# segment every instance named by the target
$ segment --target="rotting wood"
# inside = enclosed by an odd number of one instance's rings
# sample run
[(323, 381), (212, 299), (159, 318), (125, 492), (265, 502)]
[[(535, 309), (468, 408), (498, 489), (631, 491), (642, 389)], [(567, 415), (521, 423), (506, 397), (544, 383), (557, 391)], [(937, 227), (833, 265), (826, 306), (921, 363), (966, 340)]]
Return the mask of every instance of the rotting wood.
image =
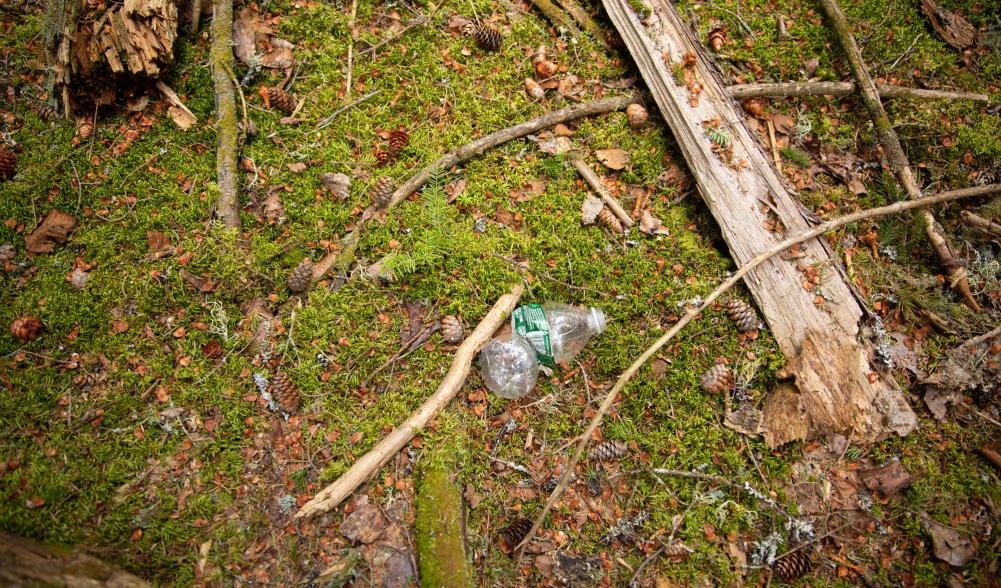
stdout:
[(963, 210), (961, 214), (962, 219), (970, 225), (984, 232), (997, 237), (1001, 237), (1001, 223), (995, 222), (984, 218), (969, 211)]
[[(740, 84), (727, 86), (726, 90), (732, 98), (739, 100), (750, 98), (770, 98), (824, 96), (848, 96), (857, 92), (855, 82), (797, 82)], [(886, 84), (877, 84), (878, 93), (881, 99), (949, 100), (966, 100), (983, 103), (990, 103), (990, 97), (986, 94), (971, 92), (960, 92), (904, 87)]]
[(451, 367), (433, 395), (403, 423), (386, 436), (371, 450), (359, 459), (343, 474), (300, 508), (293, 518), (300, 519), (324, 513), (334, 508), (362, 484), (374, 475), (394, 455), (399, 451), (449, 403), (462, 387), (471, 368), (473, 359), (515, 308), (525, 289), (524, 284), (518, 283), (508, 293), (501, 296), (475, 329), (456, 350)]
[(626, 228), (632, 227), (634, 222), (618, 200), (611, 195), (608, 190), (603, 184), (600, 178), (588, 164), (580, 156), (576, 156), (571, 159), (573, 165), (585, 180)]
[[(809, 229), (817, 219), (802, 206), (744, 121), (744, 114), (726, 92), (720, 73), (673, 6), (664, 0), (651, 0), (649, 17), (641, 23), (627, 0), (604, 0), (605, 9), (615, 24), (692, 171), (707, 207), (716, 219), (737, 265), (742, 266), (787, 234), (799, 234)], [(870, 348), (857, 340), (858, 322), (865, 312), (822, 240), (805, 241), (798, 259), (769, 259), (744, 280), (787, 359), (798, 357), (809, 332), (829, 333), (828, 347), (811, 347), (823, 357), (868, 357)], [(827, 400), (807, 404), (818, 412), (797, 411), (774, 424), (764, 421), (769, 447), (833, 432), (850, 433), (861, 442), (871, 441), (892, 433), (905, 435), (916, 427), (916, 417), (893, 378), (868, 379), (872, 371), (863, 360), (845, 369), (841, 378), (824, 386), (806, 387), (817, 378), (805, 378), (798, 393)], [(809, 290), (803, 286), (812, 267), (823, 271), (821, 288)], [(791, 418), (805, 424), (790, 435), (781, 430)], [(686, 79), (679, 86), (675, 73), (682, 68)], [(845, 346), (853, 355), (837, 351)], [(803, 364), (821, 365), (821, 359)]]
[(77, 550), (53, 547), (0, 531), (0, 584), (11, 586), (57, 586), (69, 588), (89, 588), (99, 586), (110, 588), (147, 588), (151, 585), (140, 578)]
[[(886, 153), (890, 166), (909, 198), (914, 199), (921, 197), (921, 191), (898, 138), (883, 107), (875, 84), (865, 64), (846, 18), (835, 0), (821, 0), (821, 5), (828, 17), (847, 58), (850, 68), (857, 83), (860, 97), (873, 123), (878, 138)], [(960, 292), (970, 307), (980, 313), (981, 308), (972, 294), (966, 272), (940, 226), (930, 211), (924, 210), (919, 213), (924, 222), (926, 234), (938, 256), (949, 284)]]
[(722, 295), (773, 257), (797, 245), (844, 226), (866, 220), (901, 213), (918, 208), (961, 199), (989, 196), (1001, 193), (1001, 183), (985, 186), (957, 190), (924, 197), (919, 200), (908, 200), (881, 207), (861, 211), (827, 221), (775, 244), (745, 263), (731, 276), (708, 295), (697, 307), (691, 308), (666, 332), (629, 365), (606, 394), (584, 432), (577, 437), (578, 443), (555, 488), (548, 498), (543, 509), (537, 516), (531, 529), (519, 545), (519, 549), (523, 549), (543, 523), (551, 509), (566, 489), (579, 461), (611, 406), (627, 384), (645, 363), (653, 357), (686, 326), (708, 308)]
[(218, 128), (217, 149), (217, 184), (219, 192), (215, 205), (215, 215), (225, 227), (236, 229), (240, 228), (237, 162), (239, 146), (239, 137), (236, 101), (236, 86), (233, 79), (234, 58), (232, 48), (233, 0), (214, 0), (214, 12), (211, 26), (212, 42), (210, 53), (210, 61), (215, 92), (216, 122)]

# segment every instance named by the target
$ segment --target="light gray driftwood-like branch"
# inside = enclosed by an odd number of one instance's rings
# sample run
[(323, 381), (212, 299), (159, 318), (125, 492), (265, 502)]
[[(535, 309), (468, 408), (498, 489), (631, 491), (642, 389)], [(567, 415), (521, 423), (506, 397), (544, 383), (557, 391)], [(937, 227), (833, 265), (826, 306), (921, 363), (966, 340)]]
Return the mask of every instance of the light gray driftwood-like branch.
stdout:
[(237, 162), (238, 158), (239, 142), (238, 118), (236, 103), (236, 89), (232, 77), (234, 62), (232, 42), (233, 0), (214, 0), (214, 13), (211, 27), (212, 41), (210, 52), (210, 61), (215, 92), (216, 122), (218, 128), (217, 151), (217, 184), (219, 192), (215, 206), (215, 213), (224, 226), (236, 229), (240, 228)]
[[(856, 93), (857, 89), (854, 82), (787, 82), (783, 83), (762, 83), (728, 85), (726, 89), (733, 99), (798, 97), (815, 96), (848, 96)], [(900, 98), (922, 100), (966, 100), (984, 103), (990, 103), (990, 98), (987, 94), (968, 92), (957, 92), (904, 87), (885, 84), (877, 84), (878, 94), (881, 99), (889, 99)]]
[(371, 450), (354, 463), (347, 471), (308, 502), (294, 516), (299, 519), (324, 513), (334, 508), (357, 488), (375, 474), (388, 460), (405, 446), (417, 433), (425, 428), (431, 421), (454, 397), (464, 384), (475, 356), (503, 323), (516, 306), (524, 291), (524, 284), (518, 282), (509, 293), (501, 296), (472, 333), (464, 340), (455, 353), (451, 367), (436, 391), (415, 413), (383, 439)]
[[(866, 66), (848, 23), (836, 0), (821, 0), (821, 4), (831, 23), (848, 60), (849, 66), (858, 85), (859, 95), (871, 118), (878, 137), (887, 155), (891, 168), (910, 199), (921, 198), (921, 191), (903, 149), (880, 100), (877, 88)], [(925, 225), (926, 234), (938, 256), (949, 284), (961, 293), (969, 306), (977, 312), (981, 310), (971, 291), (965, 268), (959, 262), (941, 227), (928, 209), (920, 212)]]
[(549, 497), (543, 509), (536, 518), (531, 529), (519, 545), (519, 549), (523, 549), (543, 523), (547, 515), (565, 490), (577, 464), (614, 401), (643, 365), (701, 313), (707, 309), (723, 294), (740, 282), (746, 276), (769, 259), (787, 250), (794, 245), (800, 244), (846, 225), (964, 198), (981, 197), (1001, 193), (1001, 183), (980, 187), (957, 190), (924, 197), (914, 200), (901, 201), (890, 205), (861, 211), (827, 221), (809, 230), (786, 239), (765, 250), (743, 265), (728, 279), (707, 296), (699, 306), (689, 309), (672, 327), (641, 354), (619, 377), (614, 385), (604, 397), (600, 406), (583, 433), (577, 437), (579, 441), (571, 458), (565, 468), (556, 488)]

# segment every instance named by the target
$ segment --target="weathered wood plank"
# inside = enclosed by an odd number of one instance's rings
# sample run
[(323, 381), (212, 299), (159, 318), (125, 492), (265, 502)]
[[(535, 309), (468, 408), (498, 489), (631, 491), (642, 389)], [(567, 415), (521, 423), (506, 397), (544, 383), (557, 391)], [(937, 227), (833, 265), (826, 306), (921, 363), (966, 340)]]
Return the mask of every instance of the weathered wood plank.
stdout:
[[(728, 94), (717, 69), (671, 4), (664, 0), (639, 0), (650, 12), (642, 21), (627, 0), (603, 0), (606, 10), (623, 39), (691, 169), (706, 204), (717, 221), (735, 261), (741, 265), (779, 241), (785, 232), (798, 233), (816, 222), (812, 214), (805, 210), (744, 123), (741, 111)], [(764, 434), (767, 443), (773, 446), (834, 431), (853, 432), (854, 439), (874, 440), (891, 432), (906, 434), (916, 426), (916, 419), (899, 388), (889, 379), (870, 380), (869, 349), (857, 340), (858, 322), (864, 312), (822, 240), (808, 242), (797, 259), (774, 259), (752, 272), (745, 281), (785, 355), (791, 360), (789, 374), (795, 376), (798, 388), (787, 386), (774, 393), (765, 410)], [(823, 280), (810, 291), (804, 289), (805, 272), (817, 268)]]

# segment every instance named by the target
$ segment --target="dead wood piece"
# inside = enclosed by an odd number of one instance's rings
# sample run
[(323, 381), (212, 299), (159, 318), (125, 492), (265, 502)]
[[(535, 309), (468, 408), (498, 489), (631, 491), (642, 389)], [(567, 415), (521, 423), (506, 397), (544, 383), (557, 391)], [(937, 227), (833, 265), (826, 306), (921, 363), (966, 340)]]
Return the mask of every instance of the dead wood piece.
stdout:
[(984, 232), (997, 237), (1001, 237), (1001, 223), (986, 219), (969, 211), (961, 211), (961, 217), (970, 225)]
[(399, 451), (451, 401), (461, 388), (470, 370), (473, 359), (480, 349), (503, 323), (517, 304), (524, 290), (524, 285), (520, 283), (513, 287), (509, 293), (501, 296), (476, 328), (457, 349), (450, 369), (433, 395), (403, 423), (383, 439), (370, 451), (353, 464), (349, 470), (309, 501), (293, 517), (299, 519), (324, 513), (335, 507), (375, 473), (394, 455)]
[[(836, 0), (821, 0), (821, 4), (833, 27), (847, 58), (858, 87), (861, 99), (872, 120), (880, 142), (884, 146), (891, 168), (910, 199), (921, 198), (921, 191), (897, 136), (879, 98), (878, 90), (866, 66), (848, 23)], [(957, 256), (931, 212), (925, 209), (921, 214), (929, 240), (938, 255), (949, 283), (961, 293), (969, 306), (978, 313), (981, 309), (971, 291), (965, 268), (960, 263)]]
[(978, 448), (979, 453), (995, 467), (1001, 473), (1001, 454), (985, 444)]
[(635, 223), (622, 206), (620, 202), (610, 193), (594, 170), (580, 157), (575, 157), (571, 160), (574, 166), (585, 180), (625, 227), (631, 228)]
[(140, 578), (77, 550), (50, 547), (31, 540), (0, 531), (0, 584), (11, 586), (60, 586), (70, 588), (84, 588), (98, 586), (113, 588), (146, 588), (151, 585)]
[(226, 228), (240, 229), (237, 162), (239, 146), (239, 134), (236, 101), (236, 88), (233, 78), (234, 59), (232, 48), (232, 38), (233, 4), (232, 0), (214, 0), (214, 11), (211, 29), (212, 33), (212, 43), (210, 53), (210, 61), (214, 86), (218, 131), (217, 154), (217, 183), (219, 191), (215, 206), (215, 214)]
[[(738, 101), (750, 98), (770, 98), (818, 96), (848, 96), (857, 92), (855, 82), (847, 82), (807, 82), (761, 83), (731, 85), (726, 88), (729, 95)], [(886, 84), (877, 84), (878, 93), (881, 99), (891, 99), (900, 98), (922, 100), (967, 100), (984, 103), (990, 103), (990, 98), (987, 94), (968, 92), (957, 92), (904, 87)]]
[(568, 30), (575, 37), (580, 36), (580, 31), (573, 22), (559, 7), (549, 0), (530, 0), (532, 4), (542, 12), (557, 28), (562, 27)]
[(960, 199), (1001, 193), (1001, 183), (988, 186), (954, 191), (925, 197), (919, 200), (903, 201), (886, 206), (857, 212), (825, 222), (802, 233), (786, 239), (760, 253), (743, 265), (730, 277), (709, 294), (699, 306), (688, 310), (671, 328), (640, 355), (619, 377), (606, 395), (583, 433), (577, 437), (579, 441), (559, 481), (520, 547), (524, 547), (544, 521), (548, 513), (565, 490), (577, 464), (611, 406), (627, 384), (643, 365), (687, 325), (709, 307), (723, 294), (772, 257), (797, 245), (833, 230), (863, 220), (895, 214), (922, 207)]
[(587, 12), (576, 0), (558, 0), (559, 3), (570, 16), (583, 28), (590, 32), (597, 41), (601, 44), (603, 48), (609, 51), (613, 49), (607, 40), (607, 33)]
[(968, 20), (957, 14), (941, 7), (932, 0), (921, 0), (921, 10), (928, 18), (933, 28), (945, 42), (959, 50), (967, 49), (976, 45), (978, 34), (976, 29)]

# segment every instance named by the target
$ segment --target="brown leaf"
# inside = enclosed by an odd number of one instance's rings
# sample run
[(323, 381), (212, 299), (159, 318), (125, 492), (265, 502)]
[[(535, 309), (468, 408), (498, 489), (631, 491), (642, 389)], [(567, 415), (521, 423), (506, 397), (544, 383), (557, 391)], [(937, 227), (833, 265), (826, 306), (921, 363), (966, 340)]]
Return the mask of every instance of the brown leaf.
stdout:
[(353, 542), (359, 542), (365, 544), (373, 543), (381, 536), (387, 525), (388, 521), (377, 506), (370, 504), (368, 495), (361, 495), (353, 505), (354, 509), (345, 519), (340, 527), (340, 532), (348, 539)]
[(215, 285), (211, 279), (205, 277), (197, 276), (183, 269), (180, 272), (181, 277), (194, 289), (199, 292), (205, 293), (213, 291), (215, 289)]
[(212, 340), (203, 345), (202, 350), (204, 357), (211, 359), (216, 359), (222, 356), (223, 350), (221, 344), (216, 340)]
[(296, 61), (290, 48), (284, 47), (276, 47), (261, 57), (259, 62), (262, 67), (273, 69), (286, 69), (292, 67)]
[(164, 251), (170, 248), (170, 241), (166, 235), (159, 231), (148, 231), (146, 236), (149, 249), (153, 253)]
[(788, 135), (794, 135), (796, 126), (795, 120), (788, 116), (780, 113), (777, 113), (772, 116), (772, 121), (776, 132)]
[(630, 158), (628, 152), (620, 148), (597, 150), (595, 153), (600, 162), (610, 169), (615, 170), (622, 170), (629, 162)]
[(460, 195), (464, 192), (466, 186), (466, 182), (462, 177), (451, 182), (445, 186), (445, 190), (448, 196), (448, 202), (451, 203)]
[(261, 21), (256, 8), (248, 6), (242, 9), (233, 23), (233, 36), (234, 52), (237, 58), (246, 65), (250, 66), (256, 53), (256, 39), (258, 32), (265, 34), (271, 32)]
[(306, 163), (300, 162), (293, 163), (287, 164), (287, 168), (294, 173), (300, 173), (304, 172), (308, 167)]
[(970, 540), (954, 529), (940, 524), (931, 519), (926, 512), (921, 512), (920, 516), (924, 527), (932, 539), (934, 555), (941, 560), (957, 567), (964, 565), (974, 556), (975, 551), (971, 544)]
[(75, 225), (75, 217), (53, 208), (31, 233), (25, 237), (26, 250), (31, 253), (39, 254), (52, 252), (56, 244), (64, 243)]
[(286, 213), (279, 195), (280, 190), (274, 190), (269, 193), (263, 205), (263, 218), (270, 224), (281, 224), (285, 222), (286, 218)]
[(886, 496), (892, 495), (910, 486), (916, 478), (904, 469), (899, 460), (894, 460), (883, 467), (861, 470), (859, 474), (866, 487), (873, 491), (878, 490)]
[(464, 490), (463, 495), (470, 509), (475, 509), (480, 503), (482, 499), (478, 494), (472, 484), (467, 484)]
[(648, 210), (644, 210), (640, 220), (639, 227), (640, 231), (648, 235), (670, 235), (669, 231), (663, 227), (662, 222)]

